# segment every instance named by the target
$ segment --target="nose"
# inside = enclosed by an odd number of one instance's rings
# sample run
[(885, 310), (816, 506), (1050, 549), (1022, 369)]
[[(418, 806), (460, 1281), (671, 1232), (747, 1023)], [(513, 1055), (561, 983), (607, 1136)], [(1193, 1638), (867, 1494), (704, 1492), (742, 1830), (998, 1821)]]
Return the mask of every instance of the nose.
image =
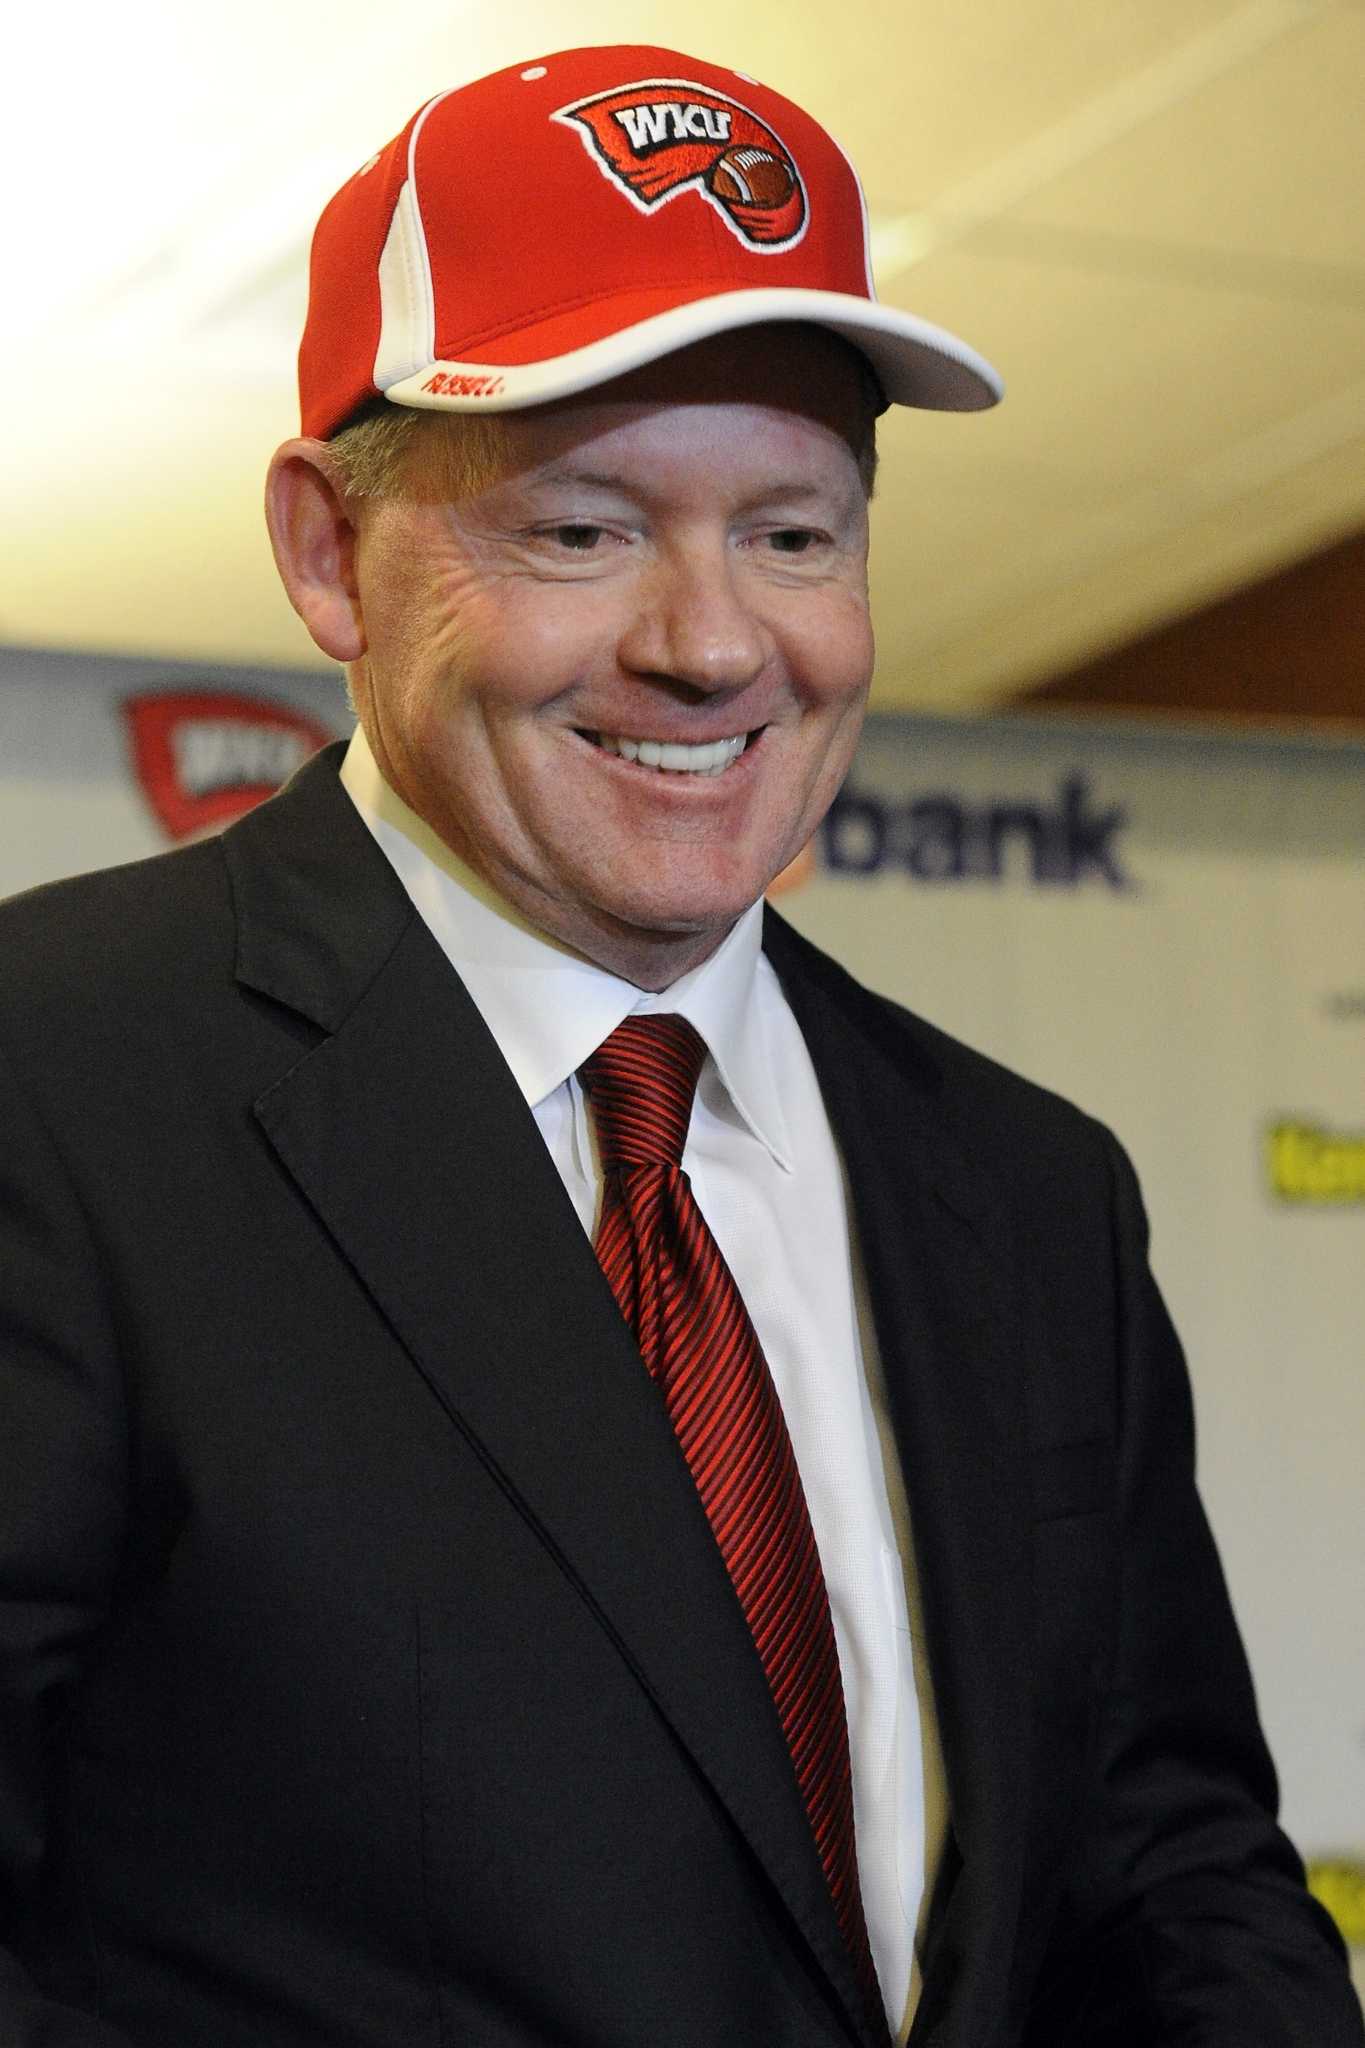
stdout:
[(703, 695), (740, 691), (759, 677), (772, 652), (772, 640), (728, 548), (720, 542), (672, 548), (662, 552), (641, 576), (631, 617), (617, 647), (623, 668), (634, 674), (679, 685)]

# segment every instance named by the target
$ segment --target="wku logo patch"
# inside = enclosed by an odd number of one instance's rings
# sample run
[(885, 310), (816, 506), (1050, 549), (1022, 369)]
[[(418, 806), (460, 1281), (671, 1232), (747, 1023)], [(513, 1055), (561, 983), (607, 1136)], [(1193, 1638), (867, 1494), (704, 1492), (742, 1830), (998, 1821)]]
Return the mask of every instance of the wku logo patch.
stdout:
[(743, 105), (700, 85), (680, 80), (643, 80), (562, 107), (551, 117), (577, 130), (601, 172), (641, 211), (648, 212), (687, 188), (698, 190), (742, 241), (761, 251), (775, 253), (792, 246), (804, 234), (807, 218), (806, 194), (795, 163), (775, 133)]
[(304, 714), (250, 697), (220, 692), (186, 691), (125, 699), (134, 765), (141, 787), (160, 823), (173, 841), (223, 826), (274, 793), (305, 760), (335, 735)]

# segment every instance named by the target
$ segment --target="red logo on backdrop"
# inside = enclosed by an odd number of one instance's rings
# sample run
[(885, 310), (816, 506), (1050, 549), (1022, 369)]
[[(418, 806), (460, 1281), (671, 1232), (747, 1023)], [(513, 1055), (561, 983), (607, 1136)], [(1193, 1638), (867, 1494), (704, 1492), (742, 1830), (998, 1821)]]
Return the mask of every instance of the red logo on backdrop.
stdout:
[(275, 792), (306, 759), (335, 736), (312, 718), (291, 708), (232, 693), (186, 690), (178, 692), (144, 695), (125, 700), (135, 769), (144, 793), (168, 835), (175, 841), (229, 823)]
[(771, 128), (738, 102), (687, 80), (644, 80), (557, 109), (552, 118), (577, 127), (601, 172), (641, 210), (648, 212), (689, 186), (699, 190), (741, 240), (762, 251), (775, 252), (791, 247), (805, 231), (807, 212), (805, 190), (792, 158)]

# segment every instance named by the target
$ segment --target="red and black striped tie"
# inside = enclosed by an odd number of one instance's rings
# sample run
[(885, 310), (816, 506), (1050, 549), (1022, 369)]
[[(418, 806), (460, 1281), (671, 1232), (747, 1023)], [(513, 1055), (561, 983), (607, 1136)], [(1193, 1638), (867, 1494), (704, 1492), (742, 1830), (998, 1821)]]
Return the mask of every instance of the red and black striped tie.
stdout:
[(842, 1686), (827, 1591), (799, 1474), (776, 1390), (738, 1288), (698, 1207), (680, 1160), (706, 1046), (680, 1015), (627, 1017), (579, 1071), (591, 1101), (604, 1177), (602, 1212), (595, 1243), (598, 1259), (662, 1395), (753, 1637), (773, 1695), (838, 1918), (874, 2019), (881, 2015), (856, 1866), (849, 1746)]

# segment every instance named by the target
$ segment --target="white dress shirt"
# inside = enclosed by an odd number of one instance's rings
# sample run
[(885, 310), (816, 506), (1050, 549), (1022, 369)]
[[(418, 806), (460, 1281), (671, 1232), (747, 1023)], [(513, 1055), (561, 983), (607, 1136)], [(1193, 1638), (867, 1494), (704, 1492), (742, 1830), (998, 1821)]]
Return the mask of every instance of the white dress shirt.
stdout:
[(648, 993), (600, 969), (532, 927), (452, 854), (386, 784), (358, 727), (342, 767), (343, 784), (487, 1023), (535, 1119), (586, 1232), (594, 1231), (602, 1181), (578, 1067), (628, 1014), (675, 1012), (688, 1018), (708, 1047), (682, 1161), (699, 1205), (738, 1284), (775, 1382), (798, 1464), (829, 1593), (849, 1724), (858, 1862), (870, 1942), (893, 2034), (904, 2041), (920, 1990), (915, 1937), (946, 1821), (946, 1799), (924, 1654), (908, 1519), (841, 1165), (806, 1046), (761, 945), (761, 902), (744, 914), (711, 957), (661, 993)]

